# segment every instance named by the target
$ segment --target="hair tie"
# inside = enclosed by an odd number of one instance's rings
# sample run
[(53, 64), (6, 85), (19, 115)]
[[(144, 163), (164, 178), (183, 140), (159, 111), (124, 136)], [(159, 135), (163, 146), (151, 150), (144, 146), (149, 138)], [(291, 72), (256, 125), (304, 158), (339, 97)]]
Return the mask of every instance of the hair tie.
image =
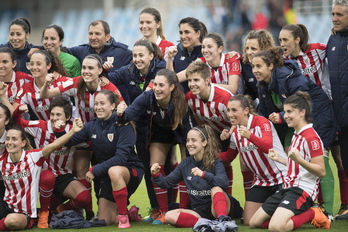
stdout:
[(202, 130), (201, 130), (197, 127), (193, 127), (195, 128), (191, 128), (200, 132), (204, 138), (204, 140), (208, 140), (207, 139), (205, 135)]

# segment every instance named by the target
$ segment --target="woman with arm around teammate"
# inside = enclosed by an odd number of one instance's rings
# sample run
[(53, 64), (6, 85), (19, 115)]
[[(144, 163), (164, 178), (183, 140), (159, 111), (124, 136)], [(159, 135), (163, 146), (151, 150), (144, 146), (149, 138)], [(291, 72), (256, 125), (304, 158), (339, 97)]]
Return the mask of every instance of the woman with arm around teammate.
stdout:
[(287, 175), (282, 189), (266, 200), (266, 201), (253, 216), (250, 221), (251, 228), (267, 228), (271, 231), (291, 231), (297, 229), (305, 223), (310, 221), (316, 228), (330, 228), (330, 222), (319, 207), (311, 209), (317, 196), (319, 181), (325, 174), (325, 168), (323, 156), (324, 154), (324, 148), (320, 138), (310, 123), (311, 109), (311, 104), (309, 101), (310, 94), (300, 91), (293, 95), (288, 97), (284, 103), (284, 117), (289, 127), (293, 127), (295, 132), (290, 145), (287, 159), (282, 158), (274, 149), (270, 149), (268, 157), (287, 166)]
[(231, 220), (231, 218), (240, 217), (243, 209), (239, 206), (239, 202), (226, 192), (228, 185), (228, 179), (224, 170), (223, 163), (217, 157), (220, 147), (213, 129), (207, 125), (201, 125), (190, 130), (187, 135), (186, 146), (190, 156), (181, 162), (177, 168), (172, 173), (165, 177), (161, 173), (161, 167), (158, 163), (154, 163), (151, 168), (152, 178), (153, 182), (162, 188), (167, 188), (183, 180), (184, 180), (187, 187), (187, 191), (190, 198), (192, 209), (177, 209), (169, 211), (165, 216), (165, 222), (178, 227), (193, 227), (200, 218), (205, 218), (213, 220), (217, 218), (221, 221)]
[[(63, 145), (77, 132), (81, 130), (83, 124), (80, 119), (75, 119), (72, 130), (71, 130), (65, 135), (43, 148), (32, 150), (29, 141), (26, 137), (24, 130), (20, 127), (16, 126), (9, 128), (7, 132), (5, 145), (6, 147), (6, 151), (0, 158), (0, 168), (6, 188), (5, 197), (0, 200), (1, 205), (0, 226), (0, 231), (15, 230), (22, 230), (33, 226), (33, 218), (37, 218), (36, 206), (38, 195), (38, 190), (39, 176), (44, 158)], [(25, 186), (25, 188), (22, 187), (18, 188), (18, 186)]]
[(286, 175), (286, 166), (278, 163), (268, 158), (268, 150), (272, 148), (282, 157), (287, 158), (277, 133), (272, 123), (262, 116), (256, 116), (251, 102), (243, 95), (238, 94), (232, 97), (229, 101), (227, 107), (227, 113), (232, 125), (231, 131), (224, 130), (221, 136), (230, 137), (230, 146), (226, 152), (222, 152), (219, 157), (224, 162), (231, 162), (239, 153), (242, 160), (246, 167), (253, 172), (254, 176), (251, 188), (248, 193), (245, 204), (243, 218), (244, 225), (249, 225), (250, 219), (266, 199), (280, 189)]

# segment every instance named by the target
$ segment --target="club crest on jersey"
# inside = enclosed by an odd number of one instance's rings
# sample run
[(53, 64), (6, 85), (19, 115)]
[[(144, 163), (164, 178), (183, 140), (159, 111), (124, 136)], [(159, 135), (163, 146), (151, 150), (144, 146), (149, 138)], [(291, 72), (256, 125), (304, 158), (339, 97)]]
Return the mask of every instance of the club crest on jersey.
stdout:
[(108, 135), (107, 133), (107, 137), (110, 142), (112, 142), (114, 138), (114, 134), (113, 133), (109, 133)]
[(319, 150), (320, 149), (320, 145), (318, 140), (313, 140), (312, 142), (311, 140), (311, 145), (313, 150), (316, 151), (314, 150)]
[(271, 131), (271, 126), (269, 124), (265, 123), (264, 126), (265, 131)]

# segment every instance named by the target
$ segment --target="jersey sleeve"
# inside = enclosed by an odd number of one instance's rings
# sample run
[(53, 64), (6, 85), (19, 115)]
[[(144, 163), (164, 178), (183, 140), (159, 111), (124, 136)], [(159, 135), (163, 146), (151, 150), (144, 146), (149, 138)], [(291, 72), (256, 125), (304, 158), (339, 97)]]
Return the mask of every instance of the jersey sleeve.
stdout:
[(311, 158), (313, 158), (324, 155), (324, 151), (323, 144), (321, 140), (318, 136), (313, 136), (308, 139), (307, 138), (308, 147)]
[(229, 71), (228, 69), (229, 75), (237, 75), (241, 76), (241, 64), (239, 60), (237, 60), (235, 56), (227, 60), (228, 64), (229, 62)]
[[(266, 120), (258, 120), (259, 122), (259, 126), (261, 131), (262, 137), (258, 137), (252, 133), (250, 135), (249, 141), (250, 141), (260, 149), (261, 149), (263, 153), (268, 153), (268, 150), (272, 148), (273, 148), (273, 139), (272, 126), (269, 121), (265, 119)], [(258, 119), (262, 119), (264, 118), (260, 118)]]

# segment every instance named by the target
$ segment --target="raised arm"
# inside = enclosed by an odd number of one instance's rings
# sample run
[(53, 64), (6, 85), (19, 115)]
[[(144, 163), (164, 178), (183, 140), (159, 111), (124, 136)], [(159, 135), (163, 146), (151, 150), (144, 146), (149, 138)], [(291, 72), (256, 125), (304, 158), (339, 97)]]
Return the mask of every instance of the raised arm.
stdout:
[(51, 84), (56, 78), (54, 75), (54, 74), (49, 73), (46, 77), (45, 83), (44, 84), (40, 90), (40, 97), (43, 99), (52, 98), (60, 95), (61, 93), (58, 87), (50, 89), (49, 88), (49, 87)]
[(42, 151), (44, 157), (46, 157), (50, 154), (57, 149), (61, 147), (65, 144), (72, 138), (74, 134), (81, 130), (83, 127), (83, 123), (81, 119), (79, 118), (75, 118), (73, 123), (73, 127), (69, 132), (64, 135), (60, 137), (52, 143), (44, 147)]

